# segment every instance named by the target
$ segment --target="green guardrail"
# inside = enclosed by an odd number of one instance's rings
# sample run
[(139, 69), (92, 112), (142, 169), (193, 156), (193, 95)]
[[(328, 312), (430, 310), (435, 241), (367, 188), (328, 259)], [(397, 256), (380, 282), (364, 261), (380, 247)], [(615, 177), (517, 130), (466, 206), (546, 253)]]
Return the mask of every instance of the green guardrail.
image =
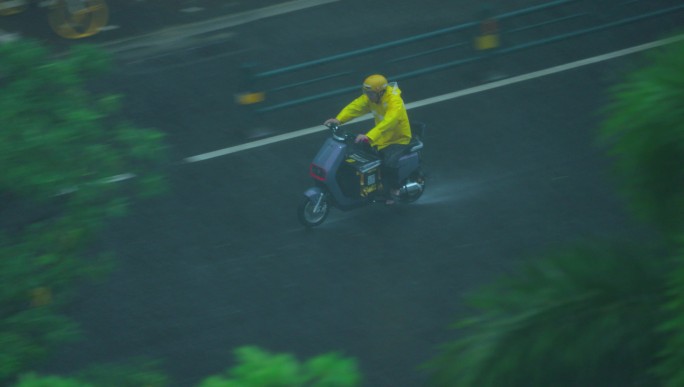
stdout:
[[(473, 45), (480, 53), (464, 58), (389, 76), (394, 80), (407, 79), (487, 59), (553, 43), (625, 25), (675, 12), (684, 10), (684, 4), (607, 22), (597, 25), (526, 42), (502, 47), (499, 42), (498, 22), (536, 13), (579, 2), (579, 0), (558, 0), (486, 18), (482, 20), (465, 23), (364, 48), (259, 73), (249, 73), (250, 79), (244, 83), (253, 87), (258, 82), (280, 76), (342, 60), (361, 56), (416, 42), (422, 41), (458, 31), (467, 31), (479, 26), (481, 31), (474, 42), (465, 41), (412, 53), (386, 62), (394, 63), (416, 58), (442, 51)], [(354, 71), (343, 71), (297, 82), (293, 82), (273, 87), (260, 92), (245, 91), (237, 95), (243, 98), (242, 104), (253, 104), (251, 111), (257, 113), (266, 113), (352, 92), (358, 90), (357, 85), (332, 90), (263, 107), (266, 95), (354, 74)], [(594, 16), (589, 12), (576, 12), (563, 16), (506, 30), (507, 36), (564, 22)], [(614, 5), (621, 7), (644, 0), (628, 0)]]

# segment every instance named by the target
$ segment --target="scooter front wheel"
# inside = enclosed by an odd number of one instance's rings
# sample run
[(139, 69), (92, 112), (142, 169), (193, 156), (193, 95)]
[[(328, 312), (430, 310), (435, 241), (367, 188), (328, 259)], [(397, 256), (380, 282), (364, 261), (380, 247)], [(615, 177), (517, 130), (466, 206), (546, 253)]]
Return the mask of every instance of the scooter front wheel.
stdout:
[(301, 224), (308, 228), (311, 228), (320, 224), (326, 219), (330, 208), (324, 194), (319, 194), (321, 195), (312, 198), (305, 196), (302, 199), (298, 207), (298, 218)]

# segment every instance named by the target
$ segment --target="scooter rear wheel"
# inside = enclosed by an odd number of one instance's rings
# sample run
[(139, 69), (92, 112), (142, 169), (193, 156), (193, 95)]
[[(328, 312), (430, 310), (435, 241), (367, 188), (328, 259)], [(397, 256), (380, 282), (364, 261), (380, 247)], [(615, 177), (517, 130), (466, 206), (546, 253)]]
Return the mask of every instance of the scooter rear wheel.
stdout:
[(324, 196), (323, 198), (322, 198), (317, 209), (316, 210), (317, 199), (304, 196), (301, 201), (298, 207), (298, 218), (301, 224), (308, 228), (311, 228), (320, 224), (326, 219), (330, 208)]

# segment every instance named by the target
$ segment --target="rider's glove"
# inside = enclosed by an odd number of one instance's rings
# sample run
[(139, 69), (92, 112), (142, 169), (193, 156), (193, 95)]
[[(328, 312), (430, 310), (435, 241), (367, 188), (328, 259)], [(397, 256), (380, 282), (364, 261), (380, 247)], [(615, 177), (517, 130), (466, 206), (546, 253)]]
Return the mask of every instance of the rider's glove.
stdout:
[(324, 123), (325, 126), (329, 126), (330, 124), (341, 125), (341, 123), (338, 119), (334, 118), (327, 119)]
[(360, 134), (356, 136), (355, 143), (364, 142), (369, 142), (369, 137), (364, 134)]

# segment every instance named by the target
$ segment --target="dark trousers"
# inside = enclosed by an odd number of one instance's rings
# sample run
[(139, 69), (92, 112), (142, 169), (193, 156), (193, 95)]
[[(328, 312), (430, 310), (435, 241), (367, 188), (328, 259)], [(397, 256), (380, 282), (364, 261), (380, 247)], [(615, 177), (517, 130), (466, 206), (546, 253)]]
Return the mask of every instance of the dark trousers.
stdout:
[(398, 170), (399, 164), (399, 160), (409, 145), (407, 144), (391, 144), (378, 152), (382, 158), (382, 167), (383, 181), (386, 188), (393, 189), (400, 189), (400, 184)]

